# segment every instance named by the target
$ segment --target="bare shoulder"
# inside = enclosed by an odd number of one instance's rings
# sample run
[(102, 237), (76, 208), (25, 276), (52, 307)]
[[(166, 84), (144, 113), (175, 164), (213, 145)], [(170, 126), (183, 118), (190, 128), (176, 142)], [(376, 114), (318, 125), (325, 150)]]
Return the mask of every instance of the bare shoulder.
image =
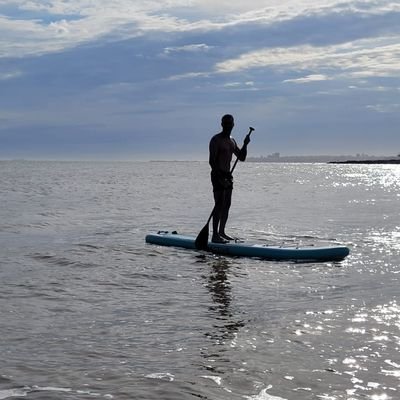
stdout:
[(221, 135), (222, 134), (218, 133), (213, 136), (212, 137), (210, 141), (210, 144), (216, 144), (220, 142), (221, 140)]

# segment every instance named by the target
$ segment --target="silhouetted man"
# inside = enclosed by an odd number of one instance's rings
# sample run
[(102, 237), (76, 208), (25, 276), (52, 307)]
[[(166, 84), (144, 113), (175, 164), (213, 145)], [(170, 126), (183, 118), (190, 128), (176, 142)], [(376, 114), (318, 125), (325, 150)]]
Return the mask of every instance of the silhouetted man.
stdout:
[(209, 163), (211, 167), (211, 179), (213, 188), (215, 205), (213, 216), (213, 229), (212, 242), (217, 243), (225, 243), (233, 238), (226, 234), (225, 227), (228, 219), (233, 187), (233, 179), (230, 170), (230, 166), (233, 154), (237, 156), (240, 161), (245, 161), (247, 154), (247, 146), (250, 141), (249, 135), (247, 135), (242, 148), (239, 148), (235, 140), (231, 137), (231, 133), (234, 126), (234, 117), (228, 114), (223, 116), (221, 121), (222, 131), (211, 138), (209, 146)]

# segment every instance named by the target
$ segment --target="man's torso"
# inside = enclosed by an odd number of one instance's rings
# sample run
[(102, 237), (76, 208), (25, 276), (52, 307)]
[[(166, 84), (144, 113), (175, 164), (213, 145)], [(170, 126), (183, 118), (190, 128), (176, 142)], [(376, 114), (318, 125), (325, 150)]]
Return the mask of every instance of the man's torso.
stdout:
[(215, 167), (222, 171), (226, 172), (230, 172), (230, 165), (232, 158), (232, 156), (237, 148), (236, 142), (229, 136), (224, 136), (220, 134), (216, 134), (211, 140), (210, 146), (210, 150), (215, 156)]

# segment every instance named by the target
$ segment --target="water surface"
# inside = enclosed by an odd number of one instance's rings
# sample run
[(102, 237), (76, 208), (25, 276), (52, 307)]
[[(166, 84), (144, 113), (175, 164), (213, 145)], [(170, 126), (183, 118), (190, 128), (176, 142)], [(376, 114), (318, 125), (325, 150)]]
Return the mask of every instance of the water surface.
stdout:
[(223, 257), (204, 253), (144, 244), (146, 233), (161, 229), (196, 235), (204, 225), (212, 208), (208, 165), (204, 162), (85, 163), (71, 162), (11, 162), (0, 162), (0, 336), (1, 340), (0, 399), (252, 399), (256, 400), (355, 399), (383, 400), (400, 398), (400, 306), (398, 300), (400, 264), (400, 166), (241, 163), (235, 171), (235, 190), (228, 232), (244, 239), (262, 243), (348, 245), (351, 249), (351, 255), (341, 263), (294, 263)]

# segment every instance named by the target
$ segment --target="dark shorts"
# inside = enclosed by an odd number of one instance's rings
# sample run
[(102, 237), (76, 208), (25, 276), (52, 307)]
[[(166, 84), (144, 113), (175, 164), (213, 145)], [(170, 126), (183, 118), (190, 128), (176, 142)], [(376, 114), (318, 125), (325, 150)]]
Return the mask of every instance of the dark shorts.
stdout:
[(233, 188), (233, 180), (231, 175), (229, 174), (225, 174), (215, 173), (213, 170), (211, 173), (211, 180), (214, 192), (219, 191), (228, 190), (232, 190)]

